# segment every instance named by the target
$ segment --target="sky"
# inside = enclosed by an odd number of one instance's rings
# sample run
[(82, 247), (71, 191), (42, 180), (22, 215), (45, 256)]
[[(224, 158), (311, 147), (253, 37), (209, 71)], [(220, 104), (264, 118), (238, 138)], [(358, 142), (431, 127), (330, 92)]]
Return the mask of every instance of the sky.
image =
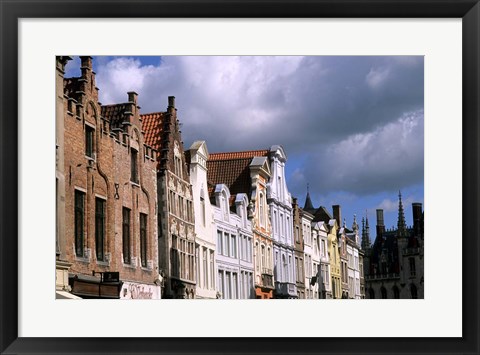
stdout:
[[(368, 216), (372, 242), (375, 237), (376, 209), (383, 208), (386, 228), (397, 226), (399, 190), (401, 191), (407, 225), (412, 225), (411, 202), (424, 203), (424, 56), (207, 56), (112, 57), (94, 57), (94, 68), (101, 104), (127, 102), (127, 91), (137, 91), (142, 113), (166, 111), (169, 96), (175, 96), (185, 150), (196, 140), (205, 140), (210, 152), (219, 152), (264, 149), (276, 144), (283, 146), (287, 155), (286, 176), (288, 189), (303, 208), (308, 185), (314, 207), (324, 206), (332, 212), (332, 205), (340, 205), (347, 225), (351, 227), (355, 213), (359, 226), (363, 217)], [(66, 67), (66, 77), (80, 75), (80, 61), (77, 56)]]

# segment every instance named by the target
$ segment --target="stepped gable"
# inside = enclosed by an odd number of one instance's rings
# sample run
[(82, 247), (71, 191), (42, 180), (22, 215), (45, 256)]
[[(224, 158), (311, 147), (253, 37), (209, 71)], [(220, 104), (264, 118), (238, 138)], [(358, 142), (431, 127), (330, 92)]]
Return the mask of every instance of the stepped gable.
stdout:
[(71, 77), (69, 78), (64, 78), (64, 94), (69, 97), (79, 101), (81, 97), (80, 92), (82, 92), (84, 83), (84, 79), (81, 77)]
[[(162, 148), (168, 144), (163, 143), (165, 142), (164, 131), (166, 112), (158, 112), (154, 113), (144, 114), (139, 115), (142, 122), (142, 129), (144, 133), (144, 138), (145, 144), (151, 147), (156, 150), (160, 153)], [(158, 154), (157, 159), (157, 172), (160, 168), (160, 162), (161, 154)]]
[(269, 150), (253, 150), (249, 151), (220, 153), (211, 153), (207, 162), (207, 177), (208, 181), (215, 185), (218, 184), (225, 184), (229, 189), (232, 196), (241, 193), (250, 193), (251, 189), (251, 182), (249, 166), (254, 157), (264, 157), (268, 156)]
[(130, 111), (132, 104), (130, 103), (123, 103), (119, 104), (101, 105), (101, 114), (106, 120), (110, 122), (111, 128), (117, 128), (122, 127), (122, 123), (124, 122), (127, 115), (131, 113)]

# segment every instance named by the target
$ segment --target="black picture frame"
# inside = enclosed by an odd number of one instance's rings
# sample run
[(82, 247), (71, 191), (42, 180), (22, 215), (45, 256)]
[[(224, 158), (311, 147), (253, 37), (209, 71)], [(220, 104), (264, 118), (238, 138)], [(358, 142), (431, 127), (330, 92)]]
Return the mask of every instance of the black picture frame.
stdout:
[[(80, 354), (130, 353), (134, 354), (175, 353), (189, 354), (208, 353), (263, 354), (275, 353), (389, 354), (416, 354), (421, 353), (444, 354), (480, 354), (479, 339), (479, 234), (479, 145), (480, 89), (479, 71), (480, 61), (480, 6), (477, 0), (308, 0), (295, 1), (243, 0), (222, 1), (218, 0), (168, 0), (80, 1), (34, 0), (26, 1), (0, 0), (1, 24), (1, 115), (0, 119), (1, 145), (0, 195), (1, 205), (0, 224), (1, 228), (0, 249), (0, 350), (2, 354), (24, 354), (29, 353), (62, 354), (75, 353)], [(18, 338), (18, 245), (18, 133), (18, 30), (17, 21), (21, 18), (61, 18), (101, 18), (119, 17), (124, 18), (206, 17), (215, 18), (245, 17), (249, 18), (270, 17), (378, 18), (382, 17), (423, 18), (462, 18), (463, 82), (462, 200), (463, 217), (462, 222), (462, 270), (463, 295), (462, 306), (463, 337), (459, 338), (171, 338)]]

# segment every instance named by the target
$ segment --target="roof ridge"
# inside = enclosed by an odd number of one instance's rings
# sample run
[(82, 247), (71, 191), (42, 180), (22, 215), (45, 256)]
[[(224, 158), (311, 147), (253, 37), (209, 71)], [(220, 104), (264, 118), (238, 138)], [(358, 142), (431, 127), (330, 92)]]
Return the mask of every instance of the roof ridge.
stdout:
[(160, 114), (164, 114), (168, 112), (164, 111), (156, 111), (158, 112), (145, 113), (141, 113), (140, 116), (153, 115)]
[(209, 154), (209, 161), (217, 161), (234, 160), (251, 159), (258, 156), (266, 156), (269, 151), (268, 149), (258, 149), (256, 150), (237, 151), (233, 152), (218, 152)]

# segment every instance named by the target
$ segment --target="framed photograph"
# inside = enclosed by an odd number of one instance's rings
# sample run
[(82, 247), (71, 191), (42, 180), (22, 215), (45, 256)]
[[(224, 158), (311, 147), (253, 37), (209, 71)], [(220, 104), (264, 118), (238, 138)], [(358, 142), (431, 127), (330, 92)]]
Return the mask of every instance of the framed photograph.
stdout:
[[(479, 28), (480, 6), (476, 0), (386, 1), (253, 1), (244, 3), (213, 1), (80, 2), (35, 0), (23, 2), (1, 1), (1, 198), (0, 352), (5, 354), (48, 353), (352, 353), (411, 353), (478, 354), (478, 325), (479, 220), (478, 215)], [(269, 257), (255, 250), (263, 268), (256, 273), (257, 262), (248, 257), (249, 234), (234, 234), (234, 228), (252, 230), (252, 242), (270, 226), (274, 235), (283, 210), (262, 220), (262, 211), (281, 198), (282, 175), (291, 183), (294, 172), (296, 180), (288, 187), (302, 208), (288, 216), (312, 225), (311, 248), (302, 244), (301, 255), (312, 254), (301, 283), (289, 285), (289, 253), (283, 253), (284, 242), (272, 240), (272, 266), (278, 250), (283, 268), (268, 268)], [(202, 240), (197, 255), (189, 243), (190, 227), (197, 229), (203, 215), (189, 217), (189, 196), (200, 193), (199, 184), (169, 177), (195, 176), (193, 165), (202, 166), (203, 157), (210, 173), (204, 177), (216, 225), (212, 243), (221, 246), (220, 256), (208, 249), (209, 240)], [(152, 202), (163, 170), (165, 187), (185, 198), (185, 210), (165, 202), (167, 212), (185, 213), (179, 221), (170, 219), (160, 234), (172, 236), (158, 242), (182, 245), (185, 256), (170, 253), (154, 258), (155, 250), (165, 250), (147, 237), (150, 232), (163, 205)], [(254, 149), (240, 143), (251, 141), (270, 151), (248, 151), (250, 179), (258, 184), (253, 198), (240, 189), (239, 176), (222, 176), (233, 153), (213, 153)], [(335, 287), (327, 288), (319, 280), (333, 280), (332, 260), (321, 266), (322, 239), (333, 229), (344, 266)], [(175, 115), (170, 128), (183, 134), (171, 144), (172, 168), (168, 168), (151, 133)], [(329, 182), (341, 180), (360, 190), (374, 189), (381, 203), (368, 200), (368, 193), (359, 193), (361, 205), (345, 189), (329, 195)], [(80, 127), (78, 138), (65, 127), (70, 139), (65, 149), (56, 136), (60, 108), (68, 124)], [(421, 181), (417, 192), (386, 197), (391, 191), (386, 181)], [(64, 226), (72, 240), (59, 240), (58, 204), (68, 204), (75, 212)], [(357, 256), (370, 263), (369, 285), (355, 283)], [(389, 255), (389, 233), (398, 237), (393, 243), (407, 243), (400, 261)], [(69, 161), (61, 178), (69, 188), (67, 195), (58, 194), (58, 161)], [(371, 213), (370, 225), (383, 242), (370, 245), (364, 220)], [(275, 170), (268, 160), (282, 162), (286, 154), (297, 170)], [(83, 228), (95, 227), (95, 244), (85, 242)], [(228, 258), (246, 255), (238, 271), (232, 269)], [(92, 220), (84, 221), (85, 198), (93, 204)], [(119, 218), (118, 228), (104, 229), (110, 213)], [(254, 132), (241, 132), (249, 116), (259, 128)], [(102, 187), (101, 179), (109, 179), (109, 169), (122, 178)], [(269, 176), (275, 176), (276, 189), (261, 191)], [(338, 202), (369, 208), (368, 212), (347, 207), (340, 212)], [(111, 167), (100, 154), (120, 156)], [(392, 139), (402, 142), (404, 150), (394, 153)], [(222, 283), (222, 288), (208, 286), (214, 274)], [(325, 90), (324, 101), (316, 103), (313, 93)], [(188, 281), (194, 273), (205, 275), (197, 284)], [(282, 142), (268, 142), (274, 128)], [(81, 266), (95, 259), (94, 273)], [(269, 111), (255, 102), (258, 98), (269, 103)], [(224, 221), (225, 213), (236, 221), (231, 226)], [(309, 140), (336, 144), (306, 145)], [(94, 98), (82, 106), (82, 94)], [(407, 162), (416, 161), (416, 170), (409, 170)], [(339, 282), (352, 271), (352, 281)], [(141, 102), (147, 87), (152, 96)], [(189, 161), (182, 165), (183, 148)], [(138, 243), (126, 237), (139, 234)], [(389, 125), (382, 119), (395, 114)], [(229, 82), (221, 89), (213, 84)], [(288, 90), (276, 90), (288, 82)], [(253, 298), (277, 298), (264, 302)]]

